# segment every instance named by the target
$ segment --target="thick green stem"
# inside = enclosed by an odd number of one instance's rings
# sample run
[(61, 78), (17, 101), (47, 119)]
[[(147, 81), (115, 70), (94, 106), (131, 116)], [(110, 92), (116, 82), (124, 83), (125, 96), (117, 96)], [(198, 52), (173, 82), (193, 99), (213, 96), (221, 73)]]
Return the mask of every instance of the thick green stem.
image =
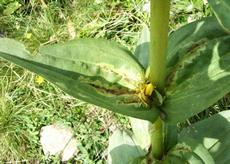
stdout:
[(161, 159), (163, 155), (164, 151), (164, 139), (163, 122), (159, 117), (158, 120), (153, 123), (151, 127), (151, 153), (153, 157), (153, 158), (157, 159)]
[[(150, 75), (149, 80), (156, 86), (159, 91), (163, 91), (164, 89), (165, 74), (166, 68), (166, 59), (167, 47), (169, 23), (170, 0), (151, 0), (151, 13), (150, 22), (151, 26), (150, 30), (151, 36), (149, 63), (150, 67)], [(152, 148), (151, 150), (153, 158), (157, 159), (161, 159), (163, 155), (164, 151), (164, 133), (163, 122), (159, 117), (158, 120), (152, 124), (151, 131), (151, 142)]]
[(150, 21), (151, 26), (150, 31), (151, 40), (150, 51), (149, 61), (150, 69), (150, 80), (153, 84), (157, 86), (158, 89), (163, 90), (164, 86), (165, 75), (166, 65), (167, 42), (168, 41), (169, 17), (170, 4), (170, 0), (151, 0), (151, 9), (150, 14), (151, 12)]

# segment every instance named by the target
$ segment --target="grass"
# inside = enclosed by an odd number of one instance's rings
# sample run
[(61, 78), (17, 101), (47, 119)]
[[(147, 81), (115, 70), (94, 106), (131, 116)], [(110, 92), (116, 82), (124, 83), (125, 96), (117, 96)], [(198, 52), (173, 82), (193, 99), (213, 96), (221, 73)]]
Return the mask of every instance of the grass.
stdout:
[(0, 156), (0, 161), (8, 161), (35, 160), (47, 162), (54, 159), (47, 158), (43, 156), (40, 143), (39, 145), (39, 134), (41, 127), (57, 122), (65, 124), (73, 128), (77, 139), (80, 141), (79, 146), (80, 152), (75, 161), (86, 163), (98, 161), (102, 160), (101, 155), (106, 148), (106, 144), (109, 133), (109, 127), (114, 126), (123, 126), (122, 123), (126, 121), (126, 119), (122, 120), (122, 117), (115, 116), (110, 112), (103, 110), (105, 109), (99, 110), (95, 107), (74, 99), (53, 86), (52, 84), (45, 82), (40, 86), (35, 83), (35, 75), (12, 65), (8, 63), (2, 62), (1, 67), (1, 98), (0, 105), (1, 109), (0, 118), (0, 138), (1, 136), (0, 144), (1, 148), (0, 151), (4, 155)]
[[(60, 122), (73, 128), (77, 139), (79, 152), (70, 162), (83, 163), (105, 163), (106, 157), (106, 149), (108, 142), (109, 133), (117, 127), (129, 128), (128, 119), (124, 117), (82, 102), (67, 95), (53, 85), (45, 81), (41, 83), (37, 82), (37, 75), (27, 71), (0, 59), (0, 154), (0, 162), (7, 162), (26, 161), (29, 163), (34, 163), (39, 161), (42, 163), (59, 163), (59, 157), (45, 157), (42, 152), (41, 146), (39, 143), (39, 134), (41, 127), (57, 122)], [(55, 0), (49, 0), (45, 1), (41, 0), (2, 0), (0, 3), (0, 33), (8, 37), (17, 39), (25, 43), (29, 50), (35, 53), (38, 47), (42, 45), (70, 40), (74, 38), (80, 38), (84, 37), (97, 38), (101, 37), (119, 42), (132, 50), (137, 42), (140, 30), (145, 23), (148, 23), (148, 14), (142, 10), (145, 0), (128, 0), (124, 1), (114, 0), (80, 0), (61, 1)], [(173, 0), (170, 20), (170, 31), (174, 30), (190, 21), (211, 15), (209, 6), (203, 5), (203, 1), (199, 0)], [(188, 124), (208, 116), (215, 111), (220, 111), (220, 109), (229, 109), (230, 97), (226, 97), (213, 106), (211, 111), (207, 110), (189, 120)], [(4, 15), (3, 13), (9, 3), (16, 1), (22, 5), (10, 15)]]

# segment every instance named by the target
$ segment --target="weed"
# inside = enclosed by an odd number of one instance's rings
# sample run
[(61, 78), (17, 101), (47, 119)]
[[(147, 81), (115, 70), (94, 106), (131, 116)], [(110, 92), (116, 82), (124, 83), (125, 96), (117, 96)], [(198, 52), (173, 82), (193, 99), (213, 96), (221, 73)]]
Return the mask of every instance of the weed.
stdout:
[[(78, 140), (80, 153), (73, 160), (82, 163), (103, 163), (106, 157), (105, 153), (108, 142), (109, 131), (113, 131), (116, 126), (125, 127), (129, 128), (128, 119), (121, 116), (113, 114), (104, 110), (100, 111), (96, 108), (88, 105), (65, 94), (50, 83), (44, 81), (42, 85), (38, 85), (35, 75), (5, 61), (0, 60), (0, 87), (1, 91), (0, 100), (0, 153), (5, 155), (0, 157), (0, 161), (36, 160), (45, 162), (58, 161), (58, 157), (44, 158), (39, 141), (39, 132), (42, 126), (48, 125), (57, 122), (61, 122), (72, 127)], [(143, 25), (148, 22), (149, 17), (147, 13), (143, 12), (142, 8), (145, 2), (141, 0), (129, 0), (124, 2), (111, 0), (101, 2), (72, 0), (70, 1), (39, 1), (29, 0), (31, 1), (17, 0), (22, 5), (10, 15), (4, 15), (2, 14), (10, 0), (0, 4), (0, 32), (5, 36), (22, 41), (29, 48), (31, 52), (36, 52), (38, 46), (58, 42), (62, 42), (75, 38), (90, 37), (99, 38), (103, 37), (111, 40), (115, 40), (120, 43), (133, 50), (138, 38), (139, 32)], [(203, 5), (202, 1), (192, 0), (173, 0), (170, 25), (171, 32), (186, 23), (212, 14), (208, 5)], [(193, 123), (223, 109), (229, 109), (230, 99), (228, 95), (211, 108), (192, 118), (183, 126)]]

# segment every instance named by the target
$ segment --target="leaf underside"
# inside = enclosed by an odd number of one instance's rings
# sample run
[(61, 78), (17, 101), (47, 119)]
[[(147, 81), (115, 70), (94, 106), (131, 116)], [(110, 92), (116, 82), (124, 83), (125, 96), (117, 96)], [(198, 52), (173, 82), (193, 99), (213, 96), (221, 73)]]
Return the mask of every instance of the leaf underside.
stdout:
[(136, 143), (136, 144), (140, 145), (140, 147), (144, 150), (148, 150), (151, 144), (151, 133), (150, 135), (151, 123), (149, 121), (137, 119), (135, 118), (130, 118), (130, 122), (133, 133), (133, 136), (131, 136), (135, 139)]
[(81, 39), (61, 44), (52, 45), (41, 47), (37, 55), (33, 56), (26, 50), (24, 46), (16, 41), (9, 39), (0, 39), (0, 57), (1, 57), (40, 75), (44, 77), (51, 82), (55, 84), (60, 88), (69, 94), (79, 99), (108, 109), (112, 111), (134, 117), (151, 121), (154, 121), (158, 115), (158, 111), (156, 109), (152, 109), (141, 101), (138, 95), (138, 90), (144, 81), (144, 73), (143, 69), (129, 51), (118, 45), (104, 40), (85, 39)]
[(136, 145), (135, 141), (134, 140), (128, 132), (119, 130), (116, 130), (113, 134), (109, 139), (108, 156), (108, 163), (111, 164), (140, 164), (141, 159), (146, 155), (146, 152), (141, 149), (140, 146)]

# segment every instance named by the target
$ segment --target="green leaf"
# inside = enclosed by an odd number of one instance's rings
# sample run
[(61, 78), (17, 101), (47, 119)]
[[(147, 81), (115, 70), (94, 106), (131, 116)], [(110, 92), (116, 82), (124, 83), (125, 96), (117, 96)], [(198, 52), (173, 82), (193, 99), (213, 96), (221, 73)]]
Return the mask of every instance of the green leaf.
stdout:
[(164, 125), (165, 137), (164, 139), (165, 151), (168, 151), (177, 144), (177, 138), (178, 136), (177, 127), (176, 125), (172, 125), (165, 123)]
[[(133, 58), (131, 53), (126, 49), (115, 43), (100, 39), (97, 40), (93, 39), (80, 39), (72, 41), (62, 44), (58, 44), (49, 46), (41, 47), (38, 52), (47, 58), (47, 59), (45, 64), (57, 67), (60, 67), (64, 70), (76, 72), (89, 76), (99, 76), (112, 83), (117, 83), (121, 85), (130, 89), (136, 89), (144, 80), (144, 71), (136, 60)], [(51, 61), (55, 59), (57, 61)]]
[(117, 129), (109, 139), (108, 156), (108, 163), (111, 164), (139, 164), (142, 158), (145, 156), (147, 152), (143, 151), (140, 147), (141, 146), (136, 145), (135, 141), (134, 140), (129, 133), (124, 131), (118, 130)]
[(190, 138), (183, 138), (183, 140), (180, 140), (178, 144), (173, 148), (169, 151), (164, 160), (163, 163), (166, 164), (176, 163), (181, 164), (185, 163), (198, 164), (214, 164), (214, 161), (212, 157), (206, 148), (201, 144), (197, 142), (197, 141)]
[(30, 55), (23, 45), (13, 40), (4, 38), (6, 39), (0, 39), (0, 56), (31, 71), (39, 74), (62, 89), (69, 94), (79, 99), (108, 109), (112, 111), (133, 117), (153, 121), (157, 118), (159, 111), (144, 104), (143, 104), (138, 95), (138, 89), (142, 84), (144, 80), (143, 70), (129, 52), (125, 49), (113, 43), (104, 40), (84, 39), (73, 41), (63, 44), (41, 47), (37, 55), (35, 56)]
[(214, 11), (215, 14), (219, 22), (226, 31), (230, 33), (230, 13), (229, 15), (230, 11), (230, 1), (228, 0), (208, 0), (210, 5)]
[(130, 121), (133, 133), (134, 133), (133, 137), (138, 145), (140, 145), (140, 147), (144, 150), (148, 151), (149, 148), (151, 144), (150, 132), (150, 128), (151, 124), (149, 121), (142, 120), (134, 118), (130, 118)]
[(139, 40), (134, 54), (138, 60), (142, 65), (145, 69), (146, 69), (148, 65), (149, 53), (150, 37), (150, 33), (149, 29), (147, 25), (146, 24), (143, 28), (143, 29), (141, 33), (140, 38)]
[(167, 71), (166, 86), (166, 99), (162, 108), (165, 112), (167, 116), (166, 122), (173, 124), (183, 121), (207, 108), (227, 94), (230, 90), (230, 48), (229, 44), (230, 40), (230, 36), (219, 25), (215, 18), (209, 18), (192, 23), (181, 28), (172, 34), (169, 39)]
[(187, 128), (183, 129), (181, 133), (180, 134), (180, 139), (182, 139), (185, 137), (190, 137), (196, 140), (200, 143), (204, 145), (204, 146), (210, 153), (214, 159), (216, 164), (221, 164), (230, 163), (230, 133), (230, 111), (228, 110), (229, 111), (224, 111), (212, 116), (207, 119), (198, 122), (192, 125)]

